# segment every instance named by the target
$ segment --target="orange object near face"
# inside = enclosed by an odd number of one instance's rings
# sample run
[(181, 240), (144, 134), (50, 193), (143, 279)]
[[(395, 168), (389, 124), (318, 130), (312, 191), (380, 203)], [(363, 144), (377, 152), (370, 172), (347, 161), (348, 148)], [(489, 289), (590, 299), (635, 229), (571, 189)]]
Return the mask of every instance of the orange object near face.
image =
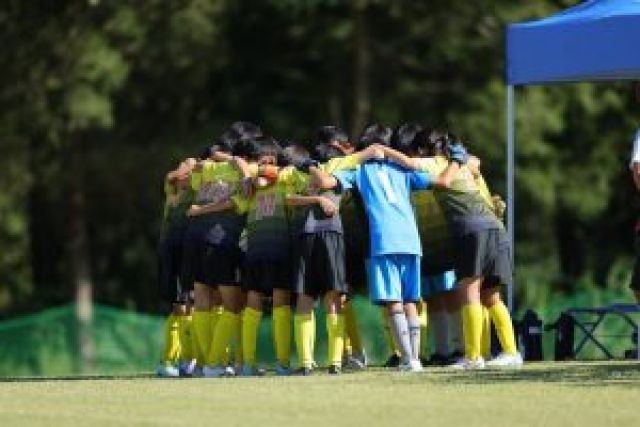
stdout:
[(271, 182), (273, 182), (277, 179), (278, 175), (278, 166), (266, 165), (261, 168), (261, 173), (260, 175), (266, 178)]

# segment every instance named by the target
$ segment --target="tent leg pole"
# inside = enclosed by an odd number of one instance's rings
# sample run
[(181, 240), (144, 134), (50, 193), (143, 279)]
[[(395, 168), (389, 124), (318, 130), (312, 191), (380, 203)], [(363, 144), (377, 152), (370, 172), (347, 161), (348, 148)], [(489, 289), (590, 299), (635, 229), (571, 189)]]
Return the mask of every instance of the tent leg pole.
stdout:
[[(514, 154), (515, 132), (514, 124), (515, 120), (514, 114), (515, 110), (515, 98), (513, 85), (507, 85), (507, 139), (507, 189), (507, 229), (509, 240), (511, 244), (511, 261), (514, 266), (515, 239), (514, 238), (514, 204), (515, 200), (514, 195)], [(510, 312), (514, 311), (514, 290), (515, 274), (512, 282), (507, 285), (507, 304)]]

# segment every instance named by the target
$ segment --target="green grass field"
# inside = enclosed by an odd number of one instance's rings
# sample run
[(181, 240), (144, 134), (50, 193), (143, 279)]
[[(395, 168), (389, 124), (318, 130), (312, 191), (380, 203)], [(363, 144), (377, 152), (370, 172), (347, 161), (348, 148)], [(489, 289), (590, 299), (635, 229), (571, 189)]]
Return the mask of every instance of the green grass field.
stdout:
[(308, 377), (286, 377), (203, 379), (157, 379), (146, 375), (125, 377), (11, 378), (0, 379), (0, 426), (44, 425), (48, 426), (147, 425), (254, 425), (338, 426), (409, 425), (519, 426), (524, 425), (557, 426), (631, 426), (640, 421), (640, 363), (555, 363), (532, 364), (519, 371), (490, 371), (462, 373), (432, 368), (421, 374), (403, 374), (376, 369), (334, 377), (321, 374)]

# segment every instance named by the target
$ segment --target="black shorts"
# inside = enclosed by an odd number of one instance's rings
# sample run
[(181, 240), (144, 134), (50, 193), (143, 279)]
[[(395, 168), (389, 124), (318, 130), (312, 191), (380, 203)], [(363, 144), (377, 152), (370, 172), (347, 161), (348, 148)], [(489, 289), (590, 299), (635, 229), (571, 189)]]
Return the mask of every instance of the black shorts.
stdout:
[(158, 289), (160, 298), (164, 301), (169, 303), (185, 301), (185, 295), (191, 289), (187, 289), (181, 282), (182, 272), (183, 242), (184, 234), (186, 227), (182, 226), (173, 226), (168, 229), (165, 235), (160, 242), (158, 249)]
[(202, 283), (210, 286), (219, 285), (240, 285), (240, 273), (243, 256), (239, 246), (230, 242), (224, 242), (220, 244), (213, 244), (208, 237), (211, 233), (212, 225), (202, 222), (191, 222), (185, 232), (182, 269), (183, 283), (189, 283), (192, 289), (194, 282)]
[(244, 267), (242, 275), (242, 285), (244, 291), (253, 291), (262, 293), (266, 295), (270, 295), (274, 289), (278, 289), (291, 290), (291, 261), (287, 258), (272, 260), (248, 260), (244, 263)]
[(453, 244), (444, 246), (436, 251), (423, 244), (423, 252), (421, 266), (421, 273), (423, 277), (438, 275), (454, 269), (455, 252), (453, 248)]
[(499, 229), (486, 229), (454, 237), (456, 252), (454, 266), (457, 280), (472, 277), (484, 277), (487, 287), (511, 283), (512, 277), (512, 268), (510, 252), (510, 245), (506, 233)]
[(635, 227), (635, 248), (636, 258), (630, 285), (630, 288), (636, 291), (640, 291), (640, 222), (639, 220)]
[(317, 233), (301, 235), (294, 244), (293, 277), (293, 290), (298, 293), (304, 294), (315, 298), (321, 296), (330, 291), (336, 291), (340, 293), (347, 293), (345, 266), (345, 248), (342, 234), (334, 232), (319, 232)]
[(204, 249), (202, 273), (203, 272), (203, 283), (211, 286), (215, 285), (240, 286), (241, 282), (241, 270), (243, 255), (239, 247), (227, 247), (220, 245), (216, 245), (206, 244)]
[(351, 292), (368, 293), (367, 280), (367, 276), (365, 266), (368, 250), (368, 244), (364, 243), (360, 240), (360, 236), (355, 233), (349, 233), (344, 235), (345, 257), (346, 280)]

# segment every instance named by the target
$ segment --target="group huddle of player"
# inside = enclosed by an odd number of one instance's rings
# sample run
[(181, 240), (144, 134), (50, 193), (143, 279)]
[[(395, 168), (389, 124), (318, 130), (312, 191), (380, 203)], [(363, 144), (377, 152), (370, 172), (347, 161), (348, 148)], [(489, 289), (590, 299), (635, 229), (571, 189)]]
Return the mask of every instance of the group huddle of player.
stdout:
[[(318, 368), (314, 356), (316, 328), (314, 311), (318, 302), (325, 307), (328, 345), (327, 361), (329, 374), (339, 374), (344, 369), (363, 369), (368, 362), (350, 296), (356, 291), (368, 291), (371, 302), (383, 308), (385, 333), (391, 354), (386, 366), (417, 373), (427, 364), (463, 369), (522, 366), (522, 359), (517, 351), (510, 314), (500, 298), (500, 288), (511, 281), (510, 245), (501, 220), (504, 205), (499, 198), (491, 196), (480, 172), (480, 160), (468, 154), (462, 143), (446, 132), (430, 130), (416, 124), (405, 124), (394, 130), (379, 124), (369, 125), (355, 144), (336, 126), (321, 127), (310, 144), (280, 143), (250, 122), (236, 122), (211, 145), (167, 174), (165, 181), (166, 199), (160, 249), (160, 288), (163, 299), (173, 305), (167, 321), (164, 351), (157, 373), (162, 376), (262, 376), (265, 370), (257, 365), (258, 334), (264, 310), (271, 313), (276, 375), (308, 375)], [(422, 354), (427, 318), (434, 338), (433, 354), (427, 358)], [(495, 327), (502, 351), (490, 360), (490, 323)], [(292, 329), (299, 366), (291, 366)]]

